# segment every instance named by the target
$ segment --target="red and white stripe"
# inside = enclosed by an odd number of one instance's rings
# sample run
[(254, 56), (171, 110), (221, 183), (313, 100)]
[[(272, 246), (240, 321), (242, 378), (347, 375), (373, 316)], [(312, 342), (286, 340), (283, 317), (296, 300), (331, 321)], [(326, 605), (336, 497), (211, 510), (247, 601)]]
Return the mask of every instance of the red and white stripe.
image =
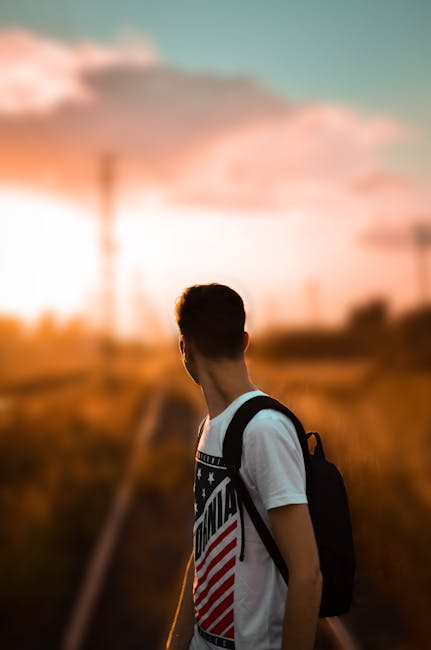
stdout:
[(196, 565), (194, 592), (194, 598), (196, 619), (201, 629), (211, 634), (232, 639), (234, 638), (233, 612), (234, 585), (234, 575), (237, 541), (236, 537), (237, 523), (236, 519), (229, 519), (210, 542)]

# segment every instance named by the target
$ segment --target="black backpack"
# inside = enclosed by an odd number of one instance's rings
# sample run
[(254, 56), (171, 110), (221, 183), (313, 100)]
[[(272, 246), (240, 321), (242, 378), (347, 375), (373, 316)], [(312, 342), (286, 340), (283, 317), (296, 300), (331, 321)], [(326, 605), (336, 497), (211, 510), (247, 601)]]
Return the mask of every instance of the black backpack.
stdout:
[[(223, 443), (223, 458), (230, 478), (234, 485), (237, 494), (242, 533), (240, 561), (244, 559), (244, 548), (243, 505), (245, 506), (254, 525), (263, 542), (287, 584), (289, 577), (287, 566), (270, 531), (255, 506), (240, 473), (243, 433), (247, 424), (258, 411), (270, 408), (281, 412), (288, 416), (294, 424), (303, 453), (306, 476), (306, 492), (309, 510), (317, 544), (323, 581), (319, 617), (339, 616), (349, 611), (352, 603), (354, 580), (356, 564), (351, 522), (347, 493), (342, 475), (336, 465), (326, 459), (320, 435), (316, 432), (306, 433), (300, 421), (294, 413), (278, 400), (265, 395), (251, 397), (238, 408), (228, 426)], [(308, 449), (308, 437), (315, 435), (316, 444), (313, 455)]]

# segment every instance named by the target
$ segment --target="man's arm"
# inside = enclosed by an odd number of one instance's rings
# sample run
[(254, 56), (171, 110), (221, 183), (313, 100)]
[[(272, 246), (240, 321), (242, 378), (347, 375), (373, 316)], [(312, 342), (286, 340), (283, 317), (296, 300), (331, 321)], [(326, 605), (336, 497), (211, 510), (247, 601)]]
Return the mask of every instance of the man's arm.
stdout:
[(269, 509), (268, 512), (275, 540), (289, 569), (289, 579), (283, 629), (283, 641), (282, 650), (313, 650), (316, 636), (322, 589), (322, 578), (316, 540), (312, 523), (307, 503), (300, 504), (290, 504)]
[(193, 636), (193, 630), (195, 622), (192, 588), (193, 586), (193, 553), (192, 551), (185, 572), (182, 588), (173, 623), (168, 638), (166, 645), (166, 650), (188, 650)]

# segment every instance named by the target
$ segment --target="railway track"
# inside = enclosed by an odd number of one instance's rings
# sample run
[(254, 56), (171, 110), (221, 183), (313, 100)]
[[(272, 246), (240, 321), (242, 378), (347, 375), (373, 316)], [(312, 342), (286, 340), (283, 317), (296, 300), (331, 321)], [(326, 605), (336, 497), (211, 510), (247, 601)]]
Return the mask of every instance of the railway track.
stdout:
[(102, 589), (123, 524), (130, 507), (138, 465), (146, 444), (155, 428), (166, 389), (163, 384), (159, 384), (152, 396), (140, 419), (133, 442), (124, 477), (117, 487), (111, 508), (103, 526), (81, 586), (65, 633), (62, 645), (62, 650), (80, 650), (83, 646), (90, 621)]

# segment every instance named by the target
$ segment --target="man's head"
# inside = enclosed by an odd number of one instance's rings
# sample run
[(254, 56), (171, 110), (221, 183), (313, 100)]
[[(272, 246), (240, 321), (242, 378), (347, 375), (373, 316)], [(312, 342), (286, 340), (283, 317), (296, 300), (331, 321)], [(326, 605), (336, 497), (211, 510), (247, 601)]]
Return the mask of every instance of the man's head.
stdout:
[(243, 360), (244, 350), (248, 342), (248, 334), (244, 332), (245, 318), (245, 313), (243, 301), (239, 294), (228, 286), (216, 283), (195, 285), (186, 288), (176, 302), (175, 310), (176, 320), (180, 333), (180, 347), (186, 367), (195, 381), (199, 384), (195, 364), (196, 356), (201, 357), (205, 360), (218, 362)]

